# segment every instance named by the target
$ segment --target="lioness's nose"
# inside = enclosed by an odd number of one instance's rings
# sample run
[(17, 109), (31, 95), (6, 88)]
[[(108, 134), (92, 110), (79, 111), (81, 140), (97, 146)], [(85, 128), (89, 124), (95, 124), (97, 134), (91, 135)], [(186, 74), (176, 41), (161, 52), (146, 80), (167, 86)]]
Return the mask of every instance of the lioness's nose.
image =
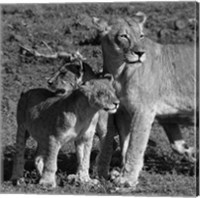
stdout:
[(137, 55), (139, 56), (137, 57), (143, 57), (141, 56), (145, 53), (145, 49), (142, 47), (138, 45), (135, 45), (132, 50), (133, 50), (133, 52)]
[(143, 57), (141, 56), (146, 52), (142, 51), (134, 51), (134, 53), (138, 55), (139, 57)]

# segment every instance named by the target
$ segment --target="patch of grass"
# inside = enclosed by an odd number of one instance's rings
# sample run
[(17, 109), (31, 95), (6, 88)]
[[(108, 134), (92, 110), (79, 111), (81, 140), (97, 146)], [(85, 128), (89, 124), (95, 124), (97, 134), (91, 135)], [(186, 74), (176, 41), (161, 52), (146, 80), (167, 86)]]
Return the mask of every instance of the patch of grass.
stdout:
[[(35, 142), (31, 140), (27, 143), (26, 154), (26, 163), (24, 173), (26, 185), (17, 187), (13, 186), (10, 181), (13, 159), (15, 152), (16, 126), (16, 105), (22, 91), (32, 88), (39, 87), (46, 87), (46, 80), (60, 65), (65, 64), (60, 60), (52, 61), (41, 59), (36, 59), (32, 56), (24, 58), (20, 52), (20, 45), (24, 45), (39, 50), (43, 53), (47, 53), (59, 51), (71, 52), (78, 49), (87, 59), (87, 63), (91, 66), (93, 70), (98, 71), (102, 66), (102, 56), (99, 37), (91, 22), (91, 17), (96, 16), (105, 18), (125, 16), (132, 17), (136, 12), (141, 11), (145, 12), (148, 16), (146, 24), (147, 34), (151, 39), (163, 43), (189, 43), (194, 41), (194, 25), (188, 25), (183, 29), (178, 29), (174, 26), (174, 22), (181, 17), (191, 18), (195, 17), (195, 2), (157, 2), (133, 3), (124, 3), (114, 4), (110, 3), (86, 4), (36, 4), (30, 5), (26, 4), (6, 5), (2, 5), (2, 86), (3, 90), (1, 107), (2, 121), (1, 145), (3, 149), (2, 156), (4, 177), (1, 186), (1, 192), (6, 193), (36, 193), (71, 194), (113, 194), (114, 184), (109, 181), (103, 181), (101, 185), (93, 187), (85, 185), (78, 186), (70, 185), (66, 179), (67, 175), (75, 173), (77, 165), (73, 143), (67, 144), (63, 147), (58, 158), (58, 164), (57, 179), (58, 187), (50, 191), (41, 188), (37, 183), (39, 178), (34, 167)], [(154, 126), (152, 130), (150, 139), (155, 142), (154, 146), (149, 145), (145, 154), (145, 162), (143, 170), (140, 177), (140, 182), (136, 190), (131, 195), (156, 196), (160, 195), (171, 196), (195, 196), (195, 169), (194, 164), (187, 162), (183, 157), (173, 153), (170, 147), (162, 128), (158, 126)], [(186, 127), (182, 129), (184, 137), (188, 141), (189, 145), (194, 145), (194, 129)], [(91, 164), (94, 164), (97, 153), (96, 144), (99, 140), (95, 139), (94, 144), (94, 148), (91, 158)], [(110, 168), (120, 165), (119, 154), (115, 154)], [(44, 43), (48, 43), (49, 50)], [(90, 175), (94, 176), (92, 170)]]
[[(11, 173), (13, 162), (13, 157), (15, 153), (15, 149), (13, 146), (9, 146), (4, 149), (4, 181), (1, 190), (2, 192), (17, 193), (35, 193), (46, 194), (50, 193), (57, 194), (113, 194), (115, 186), (111, 181), (104, 181), (99, 185), (95, 186), (85, 185), (73, 185), (67, 182), (67, 176), (70, 174), (75, 174), (77, 165), (76, 155), (74, 151), (73, 143), (64, 146), (60, 152), (58, 158), (57, 183), (58, 187), (52, 190), (44, 189), (38, 185), (39, 177), (34, 166), (34, 156), (35, 150), (33, 147), (34, 143), (30, 141), (28, 146), (32, 148), (27, 148), (25, 154), (26, 161), (24, 173), (25, 181), (25, 185), (14, 187), (10, 181)], [(139, 179), (140, 182), (135, 191), (130, 194), (135, 195), (147, 195), (156, 196), (154, 195), (163, 196), (181, 196), (185, 195), (190, 196), (195, 195), (195, 183), (194, 164), (187, 161), (185, 161), (174, 154), (174, 157), (167, 155), (163, 155), (157, 147), (148, 146), (145, 157), (145, 164)], [(96, 177), (92, 172), (93, 167), (98, 152), (96, 147), (98, 143), (97, 137), (95, 138), (93, 150), (91, 156), (91, 177)], [(120, 154), (118, 151), (113, 157), (111, 165), (111, 169), (117, 166), (120, 167), (120, 162), (119, 158)], [(169, 149), (168, 145), (165, 149)]]
[[(144, 171), (141, 173), (140, 180), (140, 184), (135, 192), (136, 194), (140, 194), (141, 193), (142, 195), (146, 194), (154, 196), (165, 196), (163, 195), (172, 196), (190, 196), (195, 195), (196, 186), (194, 178), (196, 176), (187, 176), (179, 174), (175, 172), (169, 173), (167, 172), (164, 174), (151, 173)], [(182, 187), (185, 186), (185, 188)]]

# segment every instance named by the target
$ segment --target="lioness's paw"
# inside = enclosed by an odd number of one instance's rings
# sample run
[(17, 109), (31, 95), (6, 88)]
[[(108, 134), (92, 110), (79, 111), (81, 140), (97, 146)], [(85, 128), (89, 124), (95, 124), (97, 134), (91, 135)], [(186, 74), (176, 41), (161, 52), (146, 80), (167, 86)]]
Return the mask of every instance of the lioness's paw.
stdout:
[(136, 188), (137, 182), (134, 183), (129, 181), (129, 180), (121, 176), (121, 174), (119, 174), (119, 172), (115, 170), (113, 173), (112, 177), (114, 178), (115, 177), (114, 181), (113, 179), (113, 183), (114, 183), (116, 187), (112, 190), (111, 191), (112, 193), (127, 194), (131, 193), (136, 190)]
[(123, 194), (128, 194), (134, 192), (136, 189), (136, 187), (116, 187), (115, 189), (110, 192), (114, 193)]
[(39, 182), (40, 185), (45, 188), (55, 188), (56, 186), (56, 181), (53, 180), (53, 181), (48, 180), (43, 178), (41, 178)]
[(115, 190), (113, 191), (121, 193), (126, 193), (130, 192), (135, 191), (136, 187), (136, 186), (138, 183), (138, 181), (134, 182), (131, 178), (129, 178), (122, 176), (122, 173), (118, 172), (120, 171), (115, 170), (111, 172), (111, 178), (113, 182), (116, 186)]

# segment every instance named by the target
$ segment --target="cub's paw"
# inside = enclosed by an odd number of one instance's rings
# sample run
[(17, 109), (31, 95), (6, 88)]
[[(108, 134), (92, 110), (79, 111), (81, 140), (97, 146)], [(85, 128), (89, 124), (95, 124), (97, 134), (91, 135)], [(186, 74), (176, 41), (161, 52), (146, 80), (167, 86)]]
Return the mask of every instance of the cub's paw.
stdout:
[(90, 179), (87, 183), (92, 186), (100, 185), (100, 181), (97, 179)]
[(12, 179), (12, 184), (15, 186), (21, 186), (26, 184), (25, 181), (26, 180), (22, 177), (20, 178), (12, 178), (11, 181)]
[(70, 174), (72, 175), (68, 175), (67, 179), (68, 183), (73, 184), (84, 184), (95, 185), (99, 184), (99, 181), (96, 179), (92, 179), (88, 176), (82, 175), (82, 176), (78, 174)]
[(67, 182), (70, 184), (80, 183), (78, 176), (75, 174), (71, 174), (67, 176)]
[(120, 176), (120, 169), (113, 169), (110, 174), (110, 180), (113, 181), (117, 180)]
[(196, 149), (195, 151), (194, 147), (190, 147), (185, 151), (184, 155), (185, 154), (186, 159), (187, 159), (191, 162), (196, 162)]

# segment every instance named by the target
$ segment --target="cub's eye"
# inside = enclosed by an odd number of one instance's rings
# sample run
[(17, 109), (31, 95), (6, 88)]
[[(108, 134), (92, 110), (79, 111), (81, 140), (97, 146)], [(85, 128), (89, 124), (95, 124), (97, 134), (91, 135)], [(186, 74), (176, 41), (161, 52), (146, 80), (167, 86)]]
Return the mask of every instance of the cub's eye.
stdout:
[(103, 97), (105, 94), (105, 92), (103, 91), (98, 91), (97, 94), (98, 97)]
[(65, 75), (65, 73), (67, 72), (64, 71), (60, 72), (60, 75)]
[(126, 34), (122, 34), (118, 36), (121, 38), (123, 38), (128, 39), (128, 35)]
[(65, 75), (66, 74), (66, 70), (65, 69), (61, 69), (63, 70), (60, 70), (60, 75)]
[(144, 34), (141, 34), (140, 37), (141, 39), (144, 38)]

